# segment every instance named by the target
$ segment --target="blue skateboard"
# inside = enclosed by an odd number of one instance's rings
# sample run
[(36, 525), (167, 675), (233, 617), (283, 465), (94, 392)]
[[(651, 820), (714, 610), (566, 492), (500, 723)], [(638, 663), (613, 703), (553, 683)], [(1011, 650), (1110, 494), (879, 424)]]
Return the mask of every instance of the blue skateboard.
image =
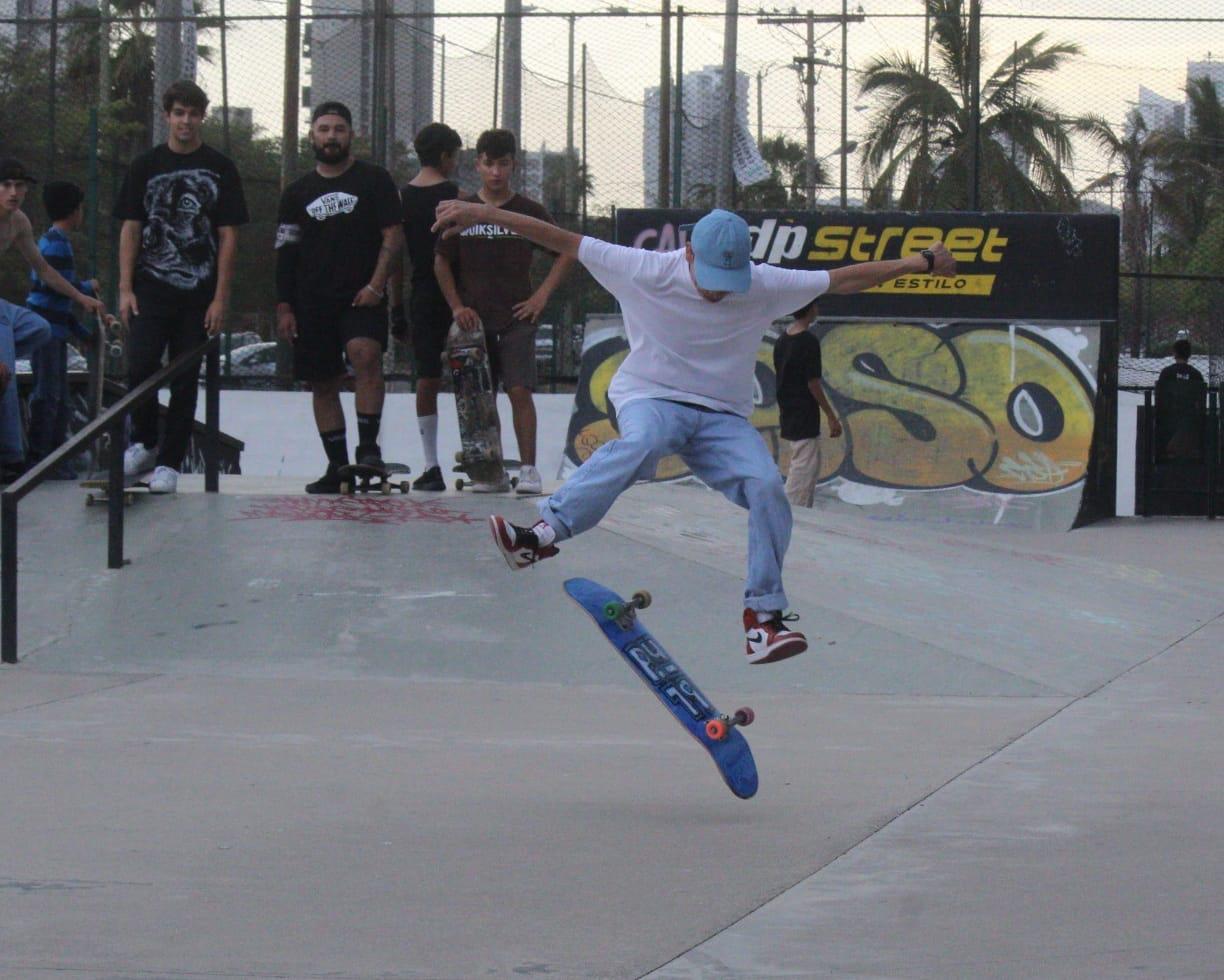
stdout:
[(583, 578), (571, 578), (564, 582), (564, 589), (595, 621), (616, 649), (683, 727), (707, 750), (727, 785), (736, 796), (749, 800), (758, 790), (758, 775), (750, 747), (738, 728), (753, 722), (754, 714), (750, 708), (741, 708), (731, 715), (722, 715), (637, 619), (637, 611), (651, 605), (649, 593), (637, 591), (629, 602), (596, 582)]

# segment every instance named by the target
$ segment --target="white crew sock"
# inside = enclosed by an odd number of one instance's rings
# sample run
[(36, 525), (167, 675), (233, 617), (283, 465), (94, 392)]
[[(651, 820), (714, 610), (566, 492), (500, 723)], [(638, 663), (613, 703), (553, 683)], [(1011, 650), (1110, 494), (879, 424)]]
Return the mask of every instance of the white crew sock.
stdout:
[(421, 437), (425, 460), (425, 468), (429, 469), (439, 465), (437, 452), (438, 414), (424, 416), (418, 416), (418, 426)]
[(531, 530), (536, 536), (539, 547), (546, 547), (554, 543), (556, 539), (556, 531), (545, 521), (541, 519), (532, 526)]

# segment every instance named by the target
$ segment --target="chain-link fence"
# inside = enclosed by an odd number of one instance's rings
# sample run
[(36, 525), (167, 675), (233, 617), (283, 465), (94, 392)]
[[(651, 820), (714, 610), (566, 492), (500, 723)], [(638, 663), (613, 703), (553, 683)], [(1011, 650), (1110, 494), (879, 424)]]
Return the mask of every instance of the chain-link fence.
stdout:
[[(273, 222), (279, 188), (313, 163), (301, 142), (311, 103), (339, 98), (353, 109), (360, 152), (385, 164), (402, 183), (416, 171), (410, 138), (423, 123), (439, 118), (458, 130), (469, 148), (483, 129), (505, 124), (520, 135), (519, 188), (544, 203), (564, 226), (608, 237), (616, 207), (725, 204), (756, 207), (1113, 211), (1122, 217), (1119, 347), (1134, 359), (1162, 357), (1177, 336), (1188, 335), (1218, 386), (1224, 354), (1224, 19), (1215, 0), (1149, 0), (1137, 10), (1098, 0), (876, 0), (781, 12), (734, 11), (708, 0), (688, 5), (630, 0), (616, 6), (578, 0), (554, 10), (510, 0), (325, 0), (303, 8), (298, 0), (145, 0), (7, 0), (0, 0), (0, 148), (42, 176), (75, 179), (89, 192), (89, 227), (77, 251), (111, 289), (116, 281), (113, 203), (126, 163), (156, 138), (156, 95), (175, 73), (194, 73), (214, 101), (205, 138), (238, 161), (254, 220), (244, 234), (232, 329), (271, 340)], [(546, 378), (564, 380), (574, 375), (585, 317), (609, 309), (609, 298), (580, 270), (553, 298), (539, 349)], [(25, 271), (9, 260), (0, 267), (0, 293), (20, 302)], [(733, 42), (736, 86), (726, 86), (728, 42)], [(394, 368), (411, 373), (410, 352), (395, 350)], [(26, 208), (39, 221), (37, 194)], [(475, 189), (469, 169), (460, 182)]]

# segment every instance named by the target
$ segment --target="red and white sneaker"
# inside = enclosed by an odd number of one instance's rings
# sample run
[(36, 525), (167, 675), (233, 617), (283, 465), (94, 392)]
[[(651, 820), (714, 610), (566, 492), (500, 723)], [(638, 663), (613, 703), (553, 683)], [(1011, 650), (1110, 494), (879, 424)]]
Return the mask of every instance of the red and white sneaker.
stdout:
[(807, 648), (806, 636), (801, 632), (787, 628), (786, 623), (797, 620), (798, 616), (794, 614), (784, 616), (781, 611), (767, 613), (745, 608), (743, 617), (746, 639), (746, 651), (749, 664), (762, 664), (780, 661), (804, 652)]
[(489, 517), (489, 527), (496, 544), (510, 568), (516, 570), (530, 566), (543, 559), (556, 555), (559, 549), (552, 543), (555, 538), (555, 532), (543, 519), (530, 529), (514, 525), (496, 514)]

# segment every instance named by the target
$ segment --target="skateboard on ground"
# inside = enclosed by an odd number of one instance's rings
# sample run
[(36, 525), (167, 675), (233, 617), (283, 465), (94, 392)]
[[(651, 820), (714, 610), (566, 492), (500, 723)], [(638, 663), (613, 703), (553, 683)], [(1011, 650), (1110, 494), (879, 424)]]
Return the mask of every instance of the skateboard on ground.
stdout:
[[(126, 506), (133, 504), (137, 495), (150, 493), (150, 489), (148, 481), (152, 471), (144, 473), (124, 476), (123, 491), (123, 501)], [(109, 478), (88, 479), (81, 481), (80, 486), (88, 491), (85, 500), (86, 506), (108, 502)]]
[(344, 495), (377, 491), (384, 495), (390, 495), (394, 489), (406, 494), (410, 491), (410, 484), (408, 480), (394, 481), (390, 478), (394, 475), (410, 473), (408, 465), (396, 463), (385, 463), (382, 467), (353, 463), (340, 468), (337, 472), (341, 479), (340, 493)]
[(460, 490), (472, 483), (500, 484), (506, 481), (511, 488), (518, 481), (508, 479), (501, 449), (501, 435), (486, 339), (482, 325), (469, 332), (453, 321), (447, 334), (443, 358), (450, 371), (456, 404), (462, 449), (456, 455), (457, 468), (468, 477), (456, 480), (455, 489)]
[(628, 602), (603, 585), (584, 578), (571, 578), (564, 582), (564, 589), (596, 622), (610, 642), (677, 720), (708, 752), (730, 790), (740, 799), (750, 799), (758, 790), (758, 774), (749, 745), (738, 729), (753, 722), (754, 714), (751, 708), (740, 708), (729, 716), (721, 713), (638, 620), (637, 611), (651, 605), (650, 594), (639, 590)]

